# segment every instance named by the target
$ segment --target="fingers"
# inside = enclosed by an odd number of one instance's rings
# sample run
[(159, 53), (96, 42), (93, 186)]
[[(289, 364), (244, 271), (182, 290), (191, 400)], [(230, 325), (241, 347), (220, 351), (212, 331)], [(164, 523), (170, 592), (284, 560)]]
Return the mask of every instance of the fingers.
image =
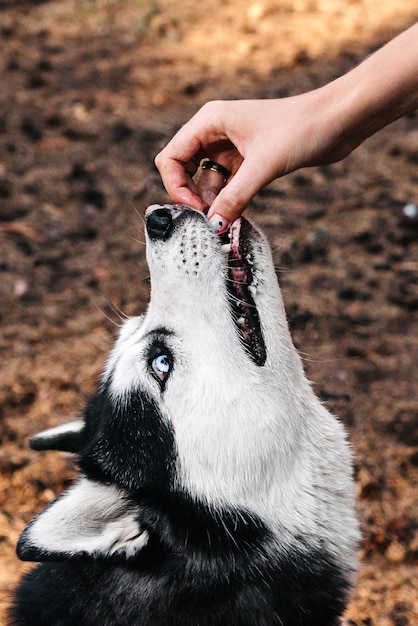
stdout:
[(176, 203), (184, 204), (203, 211), (208, 205), (200, 196), (192, 177), (197, 170), (198, 164), (191, 160), (184, 162), (167, 155), (166, 148), (155, 157), (155, 164), (160, 173), (165, 187), (168, 193)]
[(230, 175), (230, 173), (227, 169), (215, 162), (207, 160), (200, 167), (194, 180), (196, 185), (197, 190), (200, 196), (209, 208), (212, 203), (220, 191), (225, 185), (227, 179)]
[[(252, 199), (260, 189), (273, 180), (274, 174), (270, 173), (258, 162), (253, 162), (248, 158), (242, 162), (240, 167), (236, 173), (214, 199), (208, 212), (208, 219), (215, 223), (220, 223), (221, 219), (230, 224), (242, 214)], [(211, 219), (216, 216), (215, 220)]]
[[(209, 208), (208, 217), (217, 232), (221, 232), (227, 229), (230, 224), (241, 215), (257, 192), (274, 178), (262, 165), (260, 160), (244, 159), (236, 172), (225, 187), (225, 177), (217, 171), (206, 169), (200, 170), (194, 180), (191, 174), (198, 165), (187, 165), (174, 159), (164, 159), (164, 155), (160, 153), (155, 160), (161, 174), (165, 186), (169, 194), (175, 202), (181, 203), (203, 211)], [(186, 170), (186, 166), (190, 169), (190, 173)]]
[(203, 184), (200, 193), (192, 179), (196, 173), (202, 159), (207, 158), (216, 160), (219, 154), (225, 155), (225, 160), (229, 160), (228, 152), (235, 151), (235, 147), (231, 145), (219, 127), (218, 117), (216, 113), (217, 103), (207, 103), (178, 131), (167, 145), (155, 158), (155, 164), (160, 173), (165, 187), (168, 193), (174, 201), (186, 203), (195, 208), (203, 210), (209, 206), (219, 189), (219, 182), (214, 175)]
[(193, 177), (197, 172), (201, 158), (201, 148), (196, 138), (190, 135), (184, 126), (172, 139), (167, 145), (155, 158), (154, 162), (161, 176), (164, 185), (168, 193), (175, 202), (188, 205), (199, 210), (204, 210), (208, 206), (200, 196), (194, 181)]
[[(252, 141), (254, 135), (253, 120), (259, 121), (260, 117), (253, 110), (254, 106), (251, 102), (240, 104), (241, 118), (237, 111), (238, 104), (234, 102), (214, 102), (205, 104), (178, 132), (156, 158), (155, 162), (167, 191), (174, 201), (184, 203), (203, 211), (209, 207), (208, 218), (217, 215), (219, 219), (215, 220), (218, 226), (228, 224), (240, 216), (254, 195), (273, 178), (260, 166), (266, 162), (265, 137), (256, 143)], [(202, 158), (207, 158), (228, 168), (232, 173), (228, 181), (216, 172), (203, 172), (193, 179)], [(262, 116), (263, 125), (268, 127), (267, 141), (270, 137), (271, 129)], [(272, 160), (268, 151), (268, 162)], [(237, 128), (237, 119), (241, 120)], [(250, 109), (245, 116), (245, 110)], [(229, 182), (224, 189), (225, 182)]]

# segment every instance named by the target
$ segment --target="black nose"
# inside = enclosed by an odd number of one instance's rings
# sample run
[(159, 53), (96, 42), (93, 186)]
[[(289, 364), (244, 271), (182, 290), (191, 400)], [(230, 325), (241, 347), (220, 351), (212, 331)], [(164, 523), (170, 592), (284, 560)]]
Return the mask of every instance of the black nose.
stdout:
[(164, 240), (168, 238), (170, 234), (172, 226), (172, 215), (170, 210), (166, 208), (155, 209), (148, 217), (146, 225), (148, 234), (151, 239), (160, 239)]

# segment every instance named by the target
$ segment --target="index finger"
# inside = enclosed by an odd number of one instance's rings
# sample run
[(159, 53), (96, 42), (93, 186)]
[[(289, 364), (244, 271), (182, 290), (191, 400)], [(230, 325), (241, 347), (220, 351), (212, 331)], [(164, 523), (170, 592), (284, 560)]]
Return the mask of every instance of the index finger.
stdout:
[(199, 196), (198, 191), (192, 177), (198, 169), (199, 161), (191, 156), (183, 160), (181, 158), (173, 156), (172, 141), (156, 156), (154, 162), (161, 176), (164, 185), (171, 198), (176, 202), (189, 205), (200, 210), (204, 210), (207, 206)]
[(155, 158), (155, 164), (159, 171), (168, 194), (176, 201), (185, 203), (203, 211), (208, 206), (201, 197), (192, 179), (197, 170), (202, 159), (211, 158), (210, 147), (215, 145), (220, 140), (225, 140), (225, 136), (220, 136), (217, 127), (212, 118), (205, 113), (205, 106), (196, 114), (178, 131), (167, 145)]

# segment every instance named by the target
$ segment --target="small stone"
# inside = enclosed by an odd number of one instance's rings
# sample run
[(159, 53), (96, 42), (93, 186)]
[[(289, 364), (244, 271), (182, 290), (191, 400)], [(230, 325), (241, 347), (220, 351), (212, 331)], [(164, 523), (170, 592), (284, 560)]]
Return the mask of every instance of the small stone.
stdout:
[(417, 205), (412, 204), (408, 204), (404, 206), (402, 211), (404, 216), (412, 220), (418, 218), (418, 209)]
[(418, 205), (412, 204), (406, 204), (403, 208), (399, 220), (401, 225), (406, 228), (410, 227), (414, 228), (418, 226)]
[(406, 550), (404, 546), (398, 542), (394, 540), (388, 547), (385, 553), (387, 559), (394, 563), (399, 563), (404, 561), (406, 554)]

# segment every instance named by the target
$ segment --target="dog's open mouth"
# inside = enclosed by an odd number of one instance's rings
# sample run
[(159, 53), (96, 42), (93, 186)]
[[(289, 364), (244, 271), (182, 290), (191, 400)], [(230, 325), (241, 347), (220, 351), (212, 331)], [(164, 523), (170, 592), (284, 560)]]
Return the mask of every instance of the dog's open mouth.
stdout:
[[(228, 232), (219, 237), (223, 251), (227, 256), (227, 287), (229, 296), (231, 313), (237, 327), (242, 344), (255, 364), (262, 366), (266, 360), (266, 350), (259, 317), (254, 298), (256, 284), (253, 243), (255, 232), (251, 224), (244, 218), (239, 218), (233, 222)], [(147, 232), (150, 239), (164, 241), (169, 239), (173, 232), (174, 223), (179, 224), (182, 216), (198, 213), (194, 210), (182, 205), (165, 205), (152, 205), (146, 210)]]
[(221, 240), (223, 251), (228, 254), (228, 273), (227, 284), (233, 317), (239, 331), (243, 344), (253, 361), (260, 366), (264, 364), (266, 359), (266, 350), (257, 309), (253, 297), (253, 293), (255, 288), (253, 270), (254, 264), (250, 236), (252, 225), (245, 218), (239, 218), (233, 222), (228, 233), (221, 236)]

